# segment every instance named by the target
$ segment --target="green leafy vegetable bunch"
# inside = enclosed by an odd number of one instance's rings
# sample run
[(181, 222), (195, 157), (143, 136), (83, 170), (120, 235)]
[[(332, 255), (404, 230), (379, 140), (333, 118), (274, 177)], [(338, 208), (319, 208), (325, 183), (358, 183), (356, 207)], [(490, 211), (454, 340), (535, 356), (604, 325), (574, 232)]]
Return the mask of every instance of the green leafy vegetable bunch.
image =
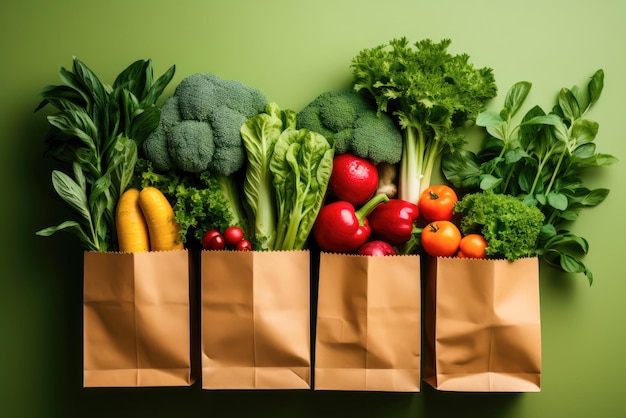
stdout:
[(517, 259), (536, 255), (537, 243), (544, 220), (544, 215), (539, 209), (533, 206), (528, 206), (514, 196), (494, 193), (491, 189), (486, 191), (467, 194), (454, 205), (454, 213), (460, 215), (459, 227), (463, 235), (478, 233), (484, 237), (488, 244), (486, 248), (487, 257), (496, 259), (503, 258), (512, 261)]
[(56, 167), (52, 172), (52, 181), (55, 191), (75, 217), (58, 225), (40, 230), (36, 234), (48, 237), (61, 229), (76, 234), (86, 250), (103, 251), (116, 249), (117, 241), (114, 214), (117, 201), (132, 179), (138, 155), (138, 148), (159, 123), (160, 113), (157, 101), (174, 75), (175, 67), (171, 67), (157, 79), (153, 80), (153, 69), (151, 60), (137, 60), (119, 74), (112, 85), (104, 83), (80, 60), (74, 57), (71, 71), (61, 67), (59, 74), (63, 84), (46, 86), (39, 92), (43, 98), (36, 111), (49, 105), (55, 108), (56, 112), (46, 117), (52, 128), (46, 144), (46, 155), (54, 160)]
[(472, 123), (475, 118), (485, 107), (486, 102), (496, 95), (497, 89), (491, 68), (474, 68), (467, 54), (452, 55), (447, 51), (452, 41), (444, 39), (438, 43), (425, 39), (411, 44), (403, 37), (361, 52), (352, 59), (354, 90), (368, 93), (375, 100), (378, 111), (392, 116), (402, 130), (404, 139), (398, 179), (398, 197), (416, 204), (422, 191), (430, 185), (432, 173), (444, 150), (458, 150), (466, 141), (458, 129)]
[(571, 88), (561, 88), (556, 97), (556, 102), (550, 111), (546, 112), (539, 106), (532, 107), (520, 119), (516, 116), (531, 90), (531, 83), (524, 81), (517, 82), (508, 90), (503, 107), (499, 112), (487, 110), (478, 115), (477, 124), (485, 128), (488, 135), (478, 152), (462, 150), (444, 155), (442, 163), (443, 175), (456, 187), (471, 191), (482, 190), (514, 196), (527, 205), (539, 208), (545, 217), (537, 245), (537, 254), (550, 265), (569, 273), (584, 273), (590, 284), (593, 280), (593, 275), (581, 258), (590, 250), (586, 239), (571, 232), (567, 227), (568, 223), (577, 219), (582, 209), (596, 206), (605, 200), (609, 192), (606, 188), (591, 189), (584, 185), (584, 176), (592, 169), (613, 165), (617, 160), (613, 155), (597, 152), (595, 141), (600, 125), (586, 116), (599, 99), (604, 86), (604, 71), (598, 70), (591, 76), (585, 90), (575, 86)]
[(250, 223), (254, 225), (254, 247), (259, 250), (299, 250), (305, 247), (314, 224), (325, 197), (332, 170), (334, 151), (334, 142), (323, 135), (305, 128), (297, 129), (297, 114), (291, 110), (281, 108), (274, 102), (267, 104), (265, 111), (247, 120), (240, 130), (247, 153), (247, 165), (244, 184), (244, 196), (249, 212)]

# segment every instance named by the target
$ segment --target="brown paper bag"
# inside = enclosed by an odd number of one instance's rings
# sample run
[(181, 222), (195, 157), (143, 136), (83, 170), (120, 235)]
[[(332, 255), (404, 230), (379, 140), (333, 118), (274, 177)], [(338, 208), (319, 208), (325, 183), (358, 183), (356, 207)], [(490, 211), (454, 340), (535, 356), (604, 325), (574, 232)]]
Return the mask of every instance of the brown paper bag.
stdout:
[(324, 253), (320, 254), (315, 351), (314, 380), (315, 390), (392, 391), (403, 392), (420, 392), (421, 330), (420, 256), (365, 256)]
[(201, 311), (202, 389), (310, 389), (311, 372), (310, 339), (310, 253), (306, 251), (201, 251)]
[(536, 392), (540, 390), (541, 354), (540, 303), (539, 296), (539, 274), (537, 258), (526, 258), (510, 262), (503, 260), (487, 260), (460, 258), (429, 258), (427, 263), (425, 306), (425, 351), (424, 380), (438, 390), (451, 391), (495, 392)]
[(134, 253), (84, 252), (84, 348), (84, 387), (189, 386), (192, 382), (191, 374), (190, 329), (190, 288), (189, 257), (187, 250), (181, 251)]

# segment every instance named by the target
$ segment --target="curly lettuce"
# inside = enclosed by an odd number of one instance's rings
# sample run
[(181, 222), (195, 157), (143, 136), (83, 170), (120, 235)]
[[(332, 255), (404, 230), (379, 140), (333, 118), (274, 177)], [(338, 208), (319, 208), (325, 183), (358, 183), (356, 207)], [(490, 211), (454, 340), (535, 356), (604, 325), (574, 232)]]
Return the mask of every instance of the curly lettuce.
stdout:
[(489, 190), (487, 191), (467, 194), (455, 204), (454, 213), (460, 214), (460, 229), (464, 236), (471, 233), (479, 233), (483, 235), (488, 244), (486, 252), (488, 258), (513, 260), (536, 255), (538, 238), (544, 222), (544, 214), (534, 206), (527, 206), (519, 199), (511, 195), (499, 194)]

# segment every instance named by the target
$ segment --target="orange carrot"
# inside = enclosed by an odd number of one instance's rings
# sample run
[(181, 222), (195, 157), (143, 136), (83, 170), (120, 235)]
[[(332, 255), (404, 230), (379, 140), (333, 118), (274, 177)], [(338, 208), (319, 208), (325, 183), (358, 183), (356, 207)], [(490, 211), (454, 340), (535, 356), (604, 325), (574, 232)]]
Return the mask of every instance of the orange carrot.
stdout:
[(118, 202), (116, 208), (116, 228), (119, 250), (123, 252), (146, 252), (150, 250), (150, 246), (148, 229), (145, 218), (139, 205), (139, 189), (130, 188), (123, 193)]
[(142, 189), (139, 195), (139, 204), (147, 223), (150, 241), (150, 251), (183, 250), (183, 244), (180, 239), (179, 234), (180, 226), (176, 220), (173, 208), (163, 193), (158, 189), (154, 187), (147, 187)]

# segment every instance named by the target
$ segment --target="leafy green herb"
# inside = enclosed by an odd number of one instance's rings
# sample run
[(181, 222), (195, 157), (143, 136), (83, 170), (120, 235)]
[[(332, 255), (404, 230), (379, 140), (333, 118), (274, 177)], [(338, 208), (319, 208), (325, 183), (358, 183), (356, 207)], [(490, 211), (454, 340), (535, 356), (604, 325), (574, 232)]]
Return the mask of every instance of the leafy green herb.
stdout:
[(236, 173), (228, 178), (227, 182), (220, 176), (216, 176), (207, 171), (200, 173), (188, 173), (177, 170), (172, 170), (165, 172), (159, 172), (155, 170), (152, 162), (143, 158), (139, 158), (135, 168), (136, 173), (132, 185), (137, 188), (153, 186), (161, 190), (168, 199), (173, 208), (176, 219), (180, 226), (180, 238), (187, 248), (201, 248), (202, 237), (205, 232), (212, 229), (223, 231), (229, 226), (237, 225), (243, 227), (245, 223), (243, 208), (235, 203), (239, 201), (240, 192), (239, 188), (240, 180), (235, 178)]
[(497, 91), (492, 70), (488, 68), (474, 69), (467, 54), (452, 55), (446, 51), (452, 42), (447, 38), (436, 44), (427, 38), (411, 45), (405, 37), (362, 51), (352, 60), (355, 90), (368, 92), (376, 102), (378, 111), (392, 115), (402, 129), (404, 138), (402, 155), (400, 163), (398, 197), (416, 203), (422, 191), (429, 186), (433, 170), (444, 149), (455, 150), (460, 149), (465, 141), (458, 128), (471, 124), (478, 113), (483, 110), (487, 101), (495, 96)]
[(591, 285), (594, 276), (582, 260), (589, 249), (588, 241), (566, 229), (565, 223), (576, 220), (582, 209), (596, 206), (605, 200), (609, 192), (606, 188), (591, 189), (585, 186), (583, 178), (589, 169), (610, 166), (618, 161), (614, 156), (598, 152), (594, 143), (599, 127), (598, 123), (587, 118), (587, 113), (599, 99), (604, 86), (604, 70), (598, 70), (591, 77), (585, 90), (575, 86), (570, 89), (561, 88), (551, 111), (547, 113), (537, 105), (528, 110), (520, 120), (515, 117), (527, 97), (532, 85), (528, 82), (522, 81), (514, 84), (507, 93), (503, 109), (499, 112), (487, 110), (478, 115), (476, 123), (484, 127), (489, 135), (477, 153), (466, 150), (448, 153), (442, 159), (442, 170), (447, 180), (457, 187), (471, 191), (486, 190), (516, 196), (527, 205), (538, 207), (546, 217), (537, 245), (537, 254), (550, 265), (569, 273), (584, 273)]
[(58, 111), (47, 117), (52, 129), (46, 144), (46, 155), (54, 160), (58, 167), (51, 172), (53, 186), (58, 195), (75, 214), (76, 219), (37, 231), (37, 235), (48, 236), (64, 229), (75, 234), (87, 250), (106, 251), (116, 248), (117, 243), (114, 214), (117, 201), (132, 179), (138, 155), (138, 146), (157, 125), (160, 117), (160, 111), (156, 102), (174, 75), (174, 65), (154, 82), (152, 77), (153, 71), (151, 61), (137, 60), (117, 76), (112, 86), (104, 83), (80, 60), (74, 57), (72, 71), (61, 67), (59, 74), (63, 84), (46, 86), (39, 92), (43, 98), (35, 112), (50, 104)]
[(463, 235), (478, 233), (484, 237), (488, 244), (486, 250), (487, 257), (496, 259), (503, 258), (512, 261), (523, 257), (534, 256), (539, 235), (544, 222), (544, 215), (539, 209), (533, 206), (528, 206), (514, 196), (495, 193), (491, 190), (467, 194), (454, 205), (454, 214), (461, 214), (459, 227)]

